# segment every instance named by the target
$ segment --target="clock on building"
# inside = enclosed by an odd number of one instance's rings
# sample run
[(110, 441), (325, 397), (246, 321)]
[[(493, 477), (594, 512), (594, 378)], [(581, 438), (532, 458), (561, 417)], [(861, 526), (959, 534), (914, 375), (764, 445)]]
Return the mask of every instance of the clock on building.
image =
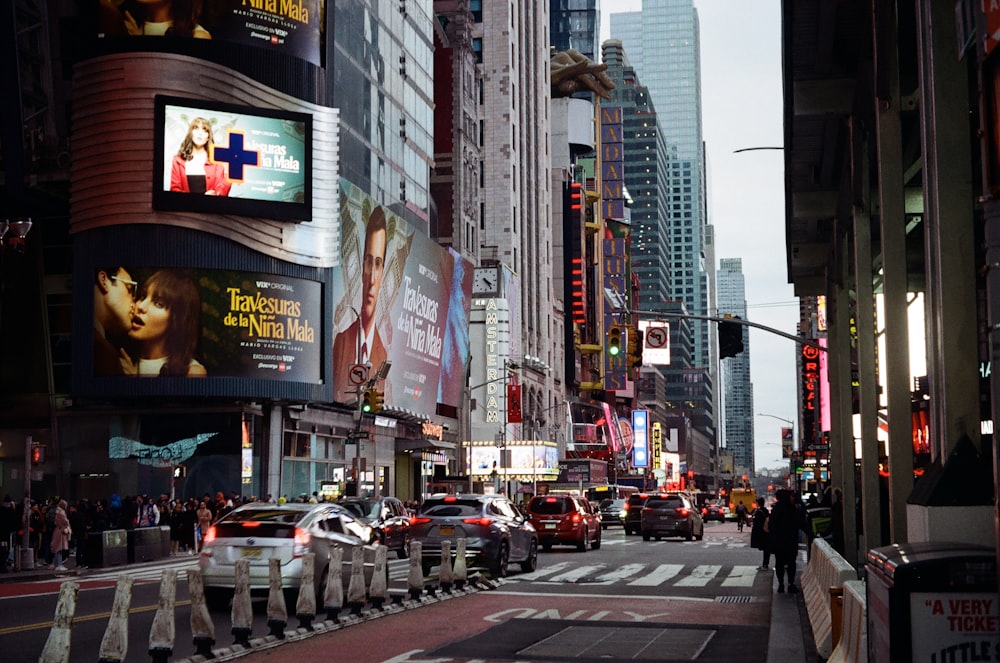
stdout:
[(495, 267), (476, 268), (474, 273), (473, 294), (490, 295), (495, 295), (499, 294), (499, 269)]

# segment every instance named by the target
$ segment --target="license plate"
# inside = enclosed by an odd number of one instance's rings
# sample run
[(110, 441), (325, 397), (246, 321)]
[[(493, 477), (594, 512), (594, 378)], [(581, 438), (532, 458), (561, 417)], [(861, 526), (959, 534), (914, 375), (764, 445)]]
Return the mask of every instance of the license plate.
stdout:
[(440, 526), (440, 534), (443, 536), (450, 536), (454, 535), (454, 526)]
[(557, 528), (557, 524), (555, 523), (545, 523), (544, 526), (545, 529), (555, 529)]
[(241, 549), (241, 557), (245, 559), (260, 559), (262, 555), (262, 548), (258, 547), (245, 547)]
[(660, 520), (663, 521), (667, 521), (671, 520), (671, 516), (660, 516)]

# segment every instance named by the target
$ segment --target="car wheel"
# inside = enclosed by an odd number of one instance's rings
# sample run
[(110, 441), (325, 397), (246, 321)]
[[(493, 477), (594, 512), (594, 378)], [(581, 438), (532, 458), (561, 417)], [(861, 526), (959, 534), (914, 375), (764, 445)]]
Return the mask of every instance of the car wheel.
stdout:
[(537, 569), (538, 545), (536, 541), (532, 540), (529, 547), (529, 553), (527, 559), (520, 563), (522, 571), (528, 573)]
[(493, 577), (498, 578), (502, 578), (507, 576), (509, 563), (509, 550), (507, 542), (505, 541), (500, 544), (500, 546), (497, 557), (490, 565)]
[(577, 543), (577, 550), (580, 552), (585, 552), (587, 549), (587, 545), (590, 537), (589, 532), (585, 527), (581, 541)]
[(408, 559), (410, 541), (409, 537), (405, 536), (402, 546), (396, 551), (398, 559)]
[(233, 595), (232, 591), (225, 588), (215, 587), (204, 587), (204, 594), (206, 605), (210, 611), (222, 611), (228, 609)]
[(601, 530), (597, 530), (597, 535), (595, 539), (591, 545), (592, 550), (596, 550), (600, 549), (602, 541), (602, 537)]
[(649, 541), (652, 537), (651, 533), (649, 532), (644, 531), (643, 533), (642, 531), (642, 537), (644, 541)]
[(691, 541), (693, 538), (692, 532), (690, 529), (685, 533), (684, 537), (686, 541)]

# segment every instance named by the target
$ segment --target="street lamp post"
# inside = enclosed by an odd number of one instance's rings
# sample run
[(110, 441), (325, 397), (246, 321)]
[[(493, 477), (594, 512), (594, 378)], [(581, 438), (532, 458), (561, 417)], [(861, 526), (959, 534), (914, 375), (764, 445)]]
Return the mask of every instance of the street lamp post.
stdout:
[[(773, 418), (788, 424), (792, 429), (793, 451), (789, 459), (789, 470), (790, 474), (795, 475), (796, 470), (794, 463), (795, 448), (797, 447), (797, 442), (795, 434), (795, 421), (790, 419), (783, 418), (776, 415), (764, 413), (757, 413), (758, 416)], [(796, 488), (798, 488), (798, 480), (794, 475), (791, 480), (793, 481)], [(782, 450), (784, 450), (784, 445), (782, 445)]]

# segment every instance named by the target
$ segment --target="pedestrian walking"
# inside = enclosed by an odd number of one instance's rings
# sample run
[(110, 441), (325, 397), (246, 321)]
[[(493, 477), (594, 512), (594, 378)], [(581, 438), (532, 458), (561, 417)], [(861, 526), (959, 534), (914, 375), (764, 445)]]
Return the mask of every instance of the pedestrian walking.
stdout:
[(72, 534), (69, 518), (66, 511), (67, 505), (66, 500), (61, 500), (54, 506), (49, 507), (54, 510), (54, 527), (51, 538), (50, 549), (54, 557), (53, 568), (57, 571), (66, 571), (69, 569), (63, 565), (69, 547)]
[(765, 506), (765, 499), (762, 497), (757, 497), (757, 507), (753, 513), (752, 518), (751, 541), (750, 539), (751, 547), (762, 551), (762, 562), (758, 569), (762, 571), (768, 571), (771, 555), (771, 551), (769, 539), (769, 531), (768, 521), (770, 514), (768, 510)]
[(736, 507), (737, 520), (738, 526), (738, 531), (742, 533), (747, 517), (748, 511), (746, 506), (741, 500)]
[(787, 577), (788, 592), (793, 593), (800, 591), (794, 583), (796, 574), (799, 538), (803, 525), (802, 516), (796, 505), (794, 495), (791, 490), (781, 489), (776, 493), (777, 499), (768, 519), (768, 531), (771, 549), (775, 559), (775, 572), (778, 582), (777, 593), (785, 592), (785, 582)]

